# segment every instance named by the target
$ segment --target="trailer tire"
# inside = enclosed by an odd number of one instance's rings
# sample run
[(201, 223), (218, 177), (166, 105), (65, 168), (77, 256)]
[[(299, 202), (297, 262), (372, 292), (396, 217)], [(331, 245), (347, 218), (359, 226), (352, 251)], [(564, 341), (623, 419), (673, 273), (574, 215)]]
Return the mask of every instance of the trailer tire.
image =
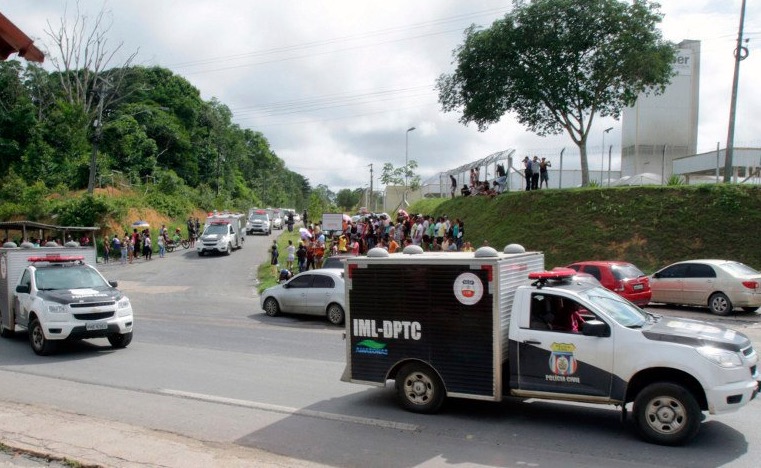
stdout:
[(327, 318), (331, 324), (340, 326), (344, 323), (345, 315), (343, 308), (339, 304), (333, 303), (327, 307), (326, 314)]
[[(13, 329), (11, 329), (7, 328), (2, 325), (3, 321), (3, 314), (1, 310), (0, 313), (0, 337), (6, 338), (10, 338), (14, 336), (14, 332)], [(12, 327), (15, 328), (14, 324)]]
[(42, 356), (46, 356), (52, 353), (55, 345), (52, 341), (47, 339), (44, 335), (43, 329), (38, 319), (34, 318), (30, 324), (28, 332), (31, 347), (36, 354)]
[(675, 446), (687, 443), (697, 434), (701, 423), (701, 410), (693, 395), (685, 388), (678, 384), (662, 382), (649, 385), (639, 392), (634, 402), (634, 418), (640, 435), (647, 441), (661, 445)]
[(445, 398), (445, 393), (444, 386), (437, 374), (427, 365), (420, 363), (411, 363), (403, 366), (398, 373), (396, 379), (396, 387), (397, 393), (401, 406), (408, 411), (427, 414), (434, 413), (441, 407)]
[(126, 348), (130, 344), (132, 340), (133, 335), (132, 331), (124, 334), (115, 333), (108, 336), (107, 338), (109, 342), (114, 349), (119, 349)]

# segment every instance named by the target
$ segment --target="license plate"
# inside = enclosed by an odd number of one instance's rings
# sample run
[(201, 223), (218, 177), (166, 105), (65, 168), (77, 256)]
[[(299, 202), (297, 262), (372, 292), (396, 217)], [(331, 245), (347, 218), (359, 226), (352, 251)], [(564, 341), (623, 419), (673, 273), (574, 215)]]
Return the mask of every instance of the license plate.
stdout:
[(635, 284), (634, 286), (633, 284), (633, 289), (636, 290), (641, 290), (645, 287), (644, 286), (643, 284)]
[(105, 322), (89, 322), (87, 323), (86, 324), (86, 329), (87, 331), (98, 330), (104, 330), (108, 328), (108, 324)]

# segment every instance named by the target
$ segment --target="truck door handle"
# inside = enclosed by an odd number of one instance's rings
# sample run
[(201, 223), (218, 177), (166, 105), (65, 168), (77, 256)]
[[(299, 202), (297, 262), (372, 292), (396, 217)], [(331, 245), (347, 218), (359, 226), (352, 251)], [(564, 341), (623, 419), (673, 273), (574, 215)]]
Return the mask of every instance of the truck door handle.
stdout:
[(528, 340), (524, 340), (524, 344), (541, 345), (541, 342), (537, 340), (529, 339)]

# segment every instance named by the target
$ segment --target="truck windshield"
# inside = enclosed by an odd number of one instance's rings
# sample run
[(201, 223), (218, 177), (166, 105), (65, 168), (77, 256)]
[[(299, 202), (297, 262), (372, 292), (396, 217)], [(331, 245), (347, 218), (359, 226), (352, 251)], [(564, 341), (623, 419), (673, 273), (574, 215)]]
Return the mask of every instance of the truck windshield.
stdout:
[(625, 327), (640, 327), (647, 323), (647, 317), (646, 313), (617, 294), (610, 291), (604, 288), (596, 287), (585, 291), (580, 294), (582, 296), (605, 312), (609, 317)]
[(226, 224), (210, 224), (206, 229), (203, 234), (205, 235), (212, 234), (227, 234), (228, 232), (228, 225)]
[(59, 267), (39, 268), (35, 272), (35, 278), (37, 289), (42, 290), (50, 290), (73, 289), (110, 287), (110, 285), (94, 270), (86, 266), (66, 267), (60, 266)]

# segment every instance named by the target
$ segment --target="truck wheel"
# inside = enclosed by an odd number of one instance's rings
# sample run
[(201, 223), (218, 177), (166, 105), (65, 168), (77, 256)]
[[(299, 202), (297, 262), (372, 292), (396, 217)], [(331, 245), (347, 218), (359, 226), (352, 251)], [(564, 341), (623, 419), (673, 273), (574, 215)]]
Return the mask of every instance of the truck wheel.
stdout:
[(338, 304), (333, 303), (328, 306), (326, 315), (330, 323), (334, 325), (342, 325), (344, 321), (345, 316), (343, 308)]
[(266, 299), (263, 305), (263, 308), (266, 314), (267, 315), (272, 317), (277, 316), (280, 312), (279, 304), (276, 299), (271, 297)]
[(115, 333), (111, 334), (107, 337), (109, 342), (113, 348), (118, 349), (125, 348), (131, 343), (133, 334), (132, 332), (127, 332), (129, 333), (121, 334)]
[(203, 257), (204, 256), (204, 252), (202, 251), (198, 251), (198, 255), (199, 257)]
[(715, 293), (709, 298), (708, 305), (711, 313), (721, 316), (725, 316), (731, 313), (733, 309), (733, 305), (729, 299), (725, 294), (721, 293)]
[(33, 319), (29, 327), (29, 337), (31, 346), (33, 350), (37, 355), (44, 356), (51, 354), (54, 348), (54, 343), (44, 337), (43, 329), (38, 319)]
[(228, 243), (227, 248), (225, 254), (227, 255), (231, 255), (232, 249), (232, 244), (230, 243)]
[(634, 402), (634, 415), (636, 424), (640, 434), (645, 440), (661, 445), (675, 446), (687, 443), (696, 435), (700, 427), (701, 411), (693, 395), (682, 386), (670, 383), (655, 383), (644, 388), (637, 396)]
[(397, 395), (400, 401), (401, 406), (407, 410), (419, 413), (434, 413), (439, 409), (443, 402), (445, 397), (443, 384), (436, 373), (428, 366), (418, 363), (411, 363), (404, 366), (397, 375), (396, 382)]

